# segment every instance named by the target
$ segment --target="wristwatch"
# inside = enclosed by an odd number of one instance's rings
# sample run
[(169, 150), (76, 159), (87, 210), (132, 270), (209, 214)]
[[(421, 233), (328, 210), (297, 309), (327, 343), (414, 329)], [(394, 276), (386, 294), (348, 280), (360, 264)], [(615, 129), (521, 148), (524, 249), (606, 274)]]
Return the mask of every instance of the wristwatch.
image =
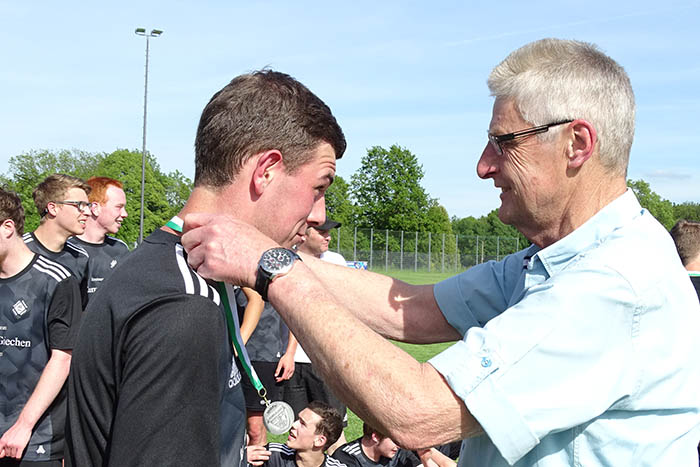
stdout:
[(259, 293), (264, 301), (268, 300), (267, 295), (269, 284), (277, 278), (286, 274), (291, 270), (296, 260), (302, 261), (297, 253), (290, 249), (282, 248), (277, 247), (267, 250), (263, 253), (259, 261), (258, 266), (255, 286), (255, 290)]

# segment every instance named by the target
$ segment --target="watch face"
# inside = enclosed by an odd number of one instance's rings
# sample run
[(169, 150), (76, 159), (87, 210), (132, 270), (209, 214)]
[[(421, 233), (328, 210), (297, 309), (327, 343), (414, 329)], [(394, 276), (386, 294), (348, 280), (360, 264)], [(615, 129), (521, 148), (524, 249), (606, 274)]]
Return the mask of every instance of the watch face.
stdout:
[(290, 268), (294, 260), (291, 252), (283, 248), (275, 248), (265, 252), (260, 261), (260, 266), (265, 270), (274, 273), (286, 272), (287, 269)]

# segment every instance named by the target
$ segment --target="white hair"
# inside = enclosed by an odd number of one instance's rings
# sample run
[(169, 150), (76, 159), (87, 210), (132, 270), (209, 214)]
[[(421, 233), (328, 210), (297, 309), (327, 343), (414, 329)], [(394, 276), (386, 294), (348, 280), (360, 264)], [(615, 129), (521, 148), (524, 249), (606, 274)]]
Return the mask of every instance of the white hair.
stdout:
[[(512, 99), (522, 118), (534, 125), (541, 125), (569, 119), (584, 119), (593, 125), (597, 133), (599, 157), (602, 165), (614, 173), (625, 176), (634, 135), (635, 106), (634, 95), (629, 78), (622, 67), (592, 44), (573, 40), (543, 39), (528, 44), (511, 53), (507, 58), (494, 68), (489, 77), (488, 84), (492, 96), (504, 99)], [(545, 133), (540, 137), (547, 138), (549, 134)]]

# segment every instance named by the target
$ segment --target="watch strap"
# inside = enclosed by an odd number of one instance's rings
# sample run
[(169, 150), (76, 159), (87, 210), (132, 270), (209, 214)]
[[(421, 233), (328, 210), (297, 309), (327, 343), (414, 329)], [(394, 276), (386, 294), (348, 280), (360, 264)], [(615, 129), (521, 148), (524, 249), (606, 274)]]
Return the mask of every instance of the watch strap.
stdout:
[(267, 302), (268, 300), (267, 294), (270, 282), (271, 282), (270, 278), (264, 271), (261, 266), (258, 266), (256, 278), (256, 282), (254, 288), (257, 293), (261, 296), (263, 300)]

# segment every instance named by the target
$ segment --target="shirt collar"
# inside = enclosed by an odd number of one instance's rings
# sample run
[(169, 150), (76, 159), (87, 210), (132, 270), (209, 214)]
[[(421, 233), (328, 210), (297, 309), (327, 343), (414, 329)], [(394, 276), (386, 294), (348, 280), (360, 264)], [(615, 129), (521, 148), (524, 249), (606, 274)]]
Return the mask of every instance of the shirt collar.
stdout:
[(585, 223), (562, 239), (534, 254), (533, 259), (539, 259), (550, 276), (566, 267), (569, 262), (583, 252), (603, 242), (612, 233), (635, 217), (639, 216), (643, 210), (632, 190), (628, 188), (623, 194), (611, 202), (589, 219)]

